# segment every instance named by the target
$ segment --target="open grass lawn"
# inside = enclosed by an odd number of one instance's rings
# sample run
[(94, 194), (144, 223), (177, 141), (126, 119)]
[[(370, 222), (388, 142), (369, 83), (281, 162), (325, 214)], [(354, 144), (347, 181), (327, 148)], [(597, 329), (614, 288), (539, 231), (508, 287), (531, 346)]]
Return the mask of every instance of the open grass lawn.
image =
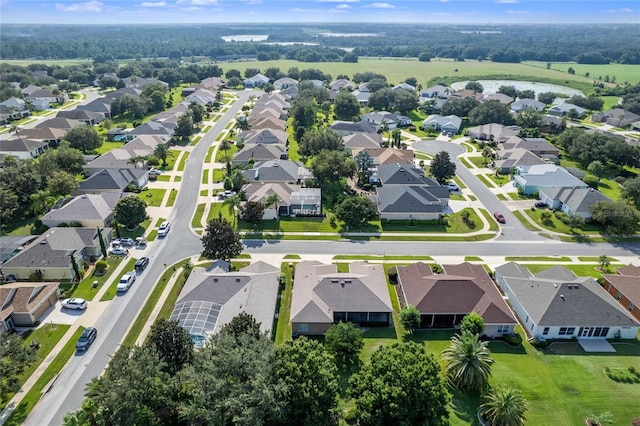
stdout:
[(77, 340), (84, 330), (84, 327), (79, 327), (63, 348), (50, 364), (18, 405), (11, 415), (4, 424), (8, 426), (17, 426), (23, 424), (30, 412), (39, 400), (45, 387), (61, 370), (66, 364), (75, 351), (75, 345)]
[(213, 169), (213, 174), (212, 183), (217, 183), (221, 182), (225, 179), (226, 175), (226, 169)]
[(174, 169), (175, 163), (182, 151), (174, 149), (170, 149), (169, 151), (169, 155), (167, 155), (166, 160), (166, 165), (161, 164), (159, 168), (164, 171), (170, 171)]
[(169, 207), (170, 207), (174, 206), (178, 193), (178, 191), (173, 188), (172, 187), (171, 192), (168, 198), (166, 206)]
[[(22, 334), (24, 341), (24, 346), (29, 346), (32, 341), (40, 342), (40, 346), (36, 353), (36, 357), (34, 362), (26, 368), (19, 378), (19, 383), (24, 384), (50, 352), (71, 326), (56, 324), (53, 325), (47, 324), (35, 330), (30, 330)], [(3, 409), (6, 404), (12, 399), (15, 393), (6, 393), (1, 395), (0, 402), (0, 409)]]
[(337, 255), (332, 258), (335, 260), (357, 260), (368, 261), (372, 260), (379, 261), (393, 261), (402, 260), (425, 261), (433, 261), (433, 258), (429, 256), (409, 255)]
[(226, 151), (219, 148), (218, 149), (216, 153), (215, 160), (215, 162), (220, 163), (225, 163), (233, 157), (233, 156), (237, 151), (238, 150), (236, 145), (234, 144), (230, 144), (230, 147)]
[(275, 327), (274, 340), (277, 345), (281, 344), (288, 340), (291, 340), (292, 334), (291, 324), (289, 322), (293, 284), (293, 268), (289, 266), (288, 262), (283, 262), (281, 265), (281, 276), (284, 280), (284, 287), (281, 283), (279, 290), (278, 306), (277, 307), (278, 316)]
[(135, 238), (143, 236), (150, 224), (150, 220), (148, 219), (141, 223), (135, 230), (131, 231), (127, 230), (126, 226), (119, 225), (120, 236), (123, 238), (127, 237), (135, 239)]
[(177, 167), (177, 171), (184, 171), (187, 159), (188, 159), (190, 153), (188, 152), (184, 152), (180, 159), (179, 163)]
[(9, 223), (3, 223), (0, 228), (0, 236), (19, 236), (38, 235), (34, 227), (34, 223), (36, 220), (36, 218), (32, 216), (28, 216), (23, 218), (14, 220)]
[(209, 176), (210, 172), (209, 169), (204, 169), (202, 172), (201, 183), (204, 184), (208, 184)]
[(486, 176), (490, 179), (498, 186), (503, 186), (509, 183), (510, 182), (509, 175), (505, 175), (492, 173), (487, 175)]
[(485, 186), (489, 188), (494, 188), (498, 186), (492, 182), (486, 175), (478, 174), (480, 175), (476, 175), (476, 176)]
[(616, 182), (612, 180), (606, 178), (602, 178), (598, 187), (598, 189), (602, 194), (615, 201), (620, 200), (621, 196), (621, 189), (620, 185)]
[(208, 150), (206, 155), (205, 158), (204, 162), (206, 163), (210, 163), (211, 162), (211, 158), (213, 153), (215, 149), (215, 146), (211, 146)]
[(97, 153), (101, 155), (106, 153), (112, 150), (117, 148), (121, 148), (124, 144), (123, 142), (119, 141), (105, 141), (101, 146), (101, 147), (96, 150), (96, 154)]
[(191, 227), (196, 228), (202, 227), (202, 216), (203, 216), (206, 204), (198, 204), (191, 222)]
[(522, 262), (526, 261), (559, 262), (571, 262), (571, 258), (563, 256), (562, 257), (546, 256), (506, 256), (505, 260), (507, 261)]
[(160, 207), (164, 198), (166, 191), (165, 189), (159, 189), (148, 189), (138, 194), (138, 197), (145, 201), (148, 206), (156, 207)]
[[(616, 76), (616, 83), (621, 83), (628, 82), (632, 84), (640, 82), (640, 68), (638, 65), (620, 64), (582, 64), (563, 62), (553, 62), (550, 69), (558, 73), (558, 78), (569, 78), (568, 69), (570, 66), (576, 71), (576, 75), (585, 75), (588, 71), (591, 79), (604, 78), (607, 74), (611, 77)], [(541, 68), (540, 71), (546, 71), (546, 62), (526, 61), (524, 65), (533, 65)]]
[(532, 200), (536, 200), (536, 197), (533, 195), (521, 194), (517, 192), (510, 192), (506, 194), (513, 200), (516, 201)]
[[(534, 209), (536, 210), (527, 209), (522, 211), (529, 216), (538, 226), (552, 231), (569, 234), (572, 233), (569, 227), (556, 218), (552, 211), (551, 219), (545, 221), (541, 221), (541, 215), (544, 211), (550, 211), (546, 209)], [(581, 231), (585, 233), (599, 233), (603, 231), (601, 227), (589, 222), (581, 229), (575, 231)]]
[[(117, 292), (117, 283), (126, 273), (134, 271), (134, 266), (137, 259), (132, 257), (130, 257), (125, 266), (118, 275), (101, 298), (100, 301), (104, 301), (111, 300), (116, 296)], [(132, 284), (136, 286), (136, 283)]]
[(238, 229), (242, 231), (268, 231), (291, 232), (337, 232), (341, 229), (338, 220), (334, 228), (327, 218), (313, 217), (299, 217), (295, 218), (281, 217), (280, 220), (265, 220), (256, 226), (242, 220), (238, 221)]
[(221, 216), (232, 224), (234, 224), (234, 218), (229, 209), (228, 206), (224, 206), (223, 203), (211, 203), (209, 213), (207, 217), (207, 222), (222, 215)]
[(470, 211), (470, 216), (466, 222), (461, 217), (461, 212), (449, 215), (447, 225), (438, 221), (392, 221), (388, 223), (383, 222), (382, 227), (385, 232), (430, 232), (457, 233), (467, 233), (476, 231), (481, 229), (482, 223), (480, 218), (473, 209), (467, 208), (465, 210)]
[(487, 167), (485, 157), (479, 156), (473, 156), (471, 157), (467, 157), (465, 158), (478, 168), (483, 168)]
[[(108, 256), (106, 260), (108, 267), (104, 275), (99, 276), (95, 275), (95, 267), (92, 271), (91, 274), (78, 283), (61, 283), (59, 288), (66, 293), (64, 297), (69, 298), (73, 297), (82, 298), (91, 301), (99, 291), (101, 287), (110, 277), (119, 264), (123, 261), (124, 257), (120, 256)], [(93, 284), (94, 280), (98, 283), (94, 288)]]
[[(601, 278), (603, 271), (599, 270), (599, 265), (572, 264), (564, 265), (564, 264), (560, 265), (570, 270), (578, 276), (584, 276), (591, 277), (595, 279)], [(526, 267), (534, 274), (541, 271), (548, 269), (555, 265), (527, 265)], [(603, 273), (611, 274), (615, 273), (615, 268), (623, 265), (613, 264), (608, 267)]]
[(161, 176), (157, 176), (157, 181), (164, 182), (170, 182), (171, 180), (171, 176), (169, 175), (159, 175)]

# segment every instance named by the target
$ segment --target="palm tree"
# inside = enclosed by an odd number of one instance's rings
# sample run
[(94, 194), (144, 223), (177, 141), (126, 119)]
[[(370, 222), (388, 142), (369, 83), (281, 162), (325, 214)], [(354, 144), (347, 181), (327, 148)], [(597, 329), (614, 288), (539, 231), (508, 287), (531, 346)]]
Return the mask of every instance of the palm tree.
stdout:
[(451, 343), (449, 347), (442, 352), (443, 371), (452, 385), (463, 391), (482, 390), (488, 385), (488, 381), (491, 374), (491, 366), (494, 362), (491, 355), (487, 342), (483, 342), (479, 340), (479, 335), (467, 331), (459, 335), (454, 335), (451, 339)]
[(233, 217), (233, 222), (235, 227), (236, 221), (236, 209), (240, 207), (241, 201), (240, 196), (236, 194), (227, 198), (223, 203), (223, 207), (225, 205), (228, 207), (230, 215), (234, 216)]
[(367, 150), (362, 150), (356, 155), (355, 160), (358, 167), (359, 172), (363, 174), (367, 172), (373, 165), (373, 160), (370, 154)]
[(279, 206), (280, 198), (277, 193), (273, 193), (268, 196), (267, 197), (264, 202), (265, 209), (271, 207), (271, 206), (275, 206), (276, 214), (276, 216), (279, 216)]
[(161, 143), (161, 144), (157, 145), (155, 149), (154, 150), (154, 155), (163, 161), (163, 166), (166, 167), (167, 165), (167, 160), (166, 162), (167, 157), (173, 155), (165, 144)]
[(227, 152), (230, 148), (230, 144), (228, 140), (224, 139), (220, 142), (219, 149), (223, 150), (224, 154), (224, 159), (228, 161), (228, 157)]
[(528, 408), (528, 404), (519, 390), (512, 388), (499, 386), (491, 390), (485, 397), (485, 402), (481, 405), (480, 409), (484, 417), (490, 421), (491, 425), (508, 426), (523, 426), (525, 423), (525, 414)]
[(610, 260), (607, 255), (603, 255), (599, 256), (598, 262), (600, 266), (600, 269), (603, 271), (609, 267), (611, 263)]
[(148, 157), (144, 156), (137, 155), (137, 156), (132, 157), (126, 162), (129, 164), (133, 164), (135, 169), (137, 169), (139, 165), (145, 166), (144, 165)]
[(55, 199), (48, 191), (44, 190), (39, 190), (35, 193), (30, 195), (30, 198), (32, 202), (31, 209), (36, 216), (47, 212), (52, 205), (55, 201)]

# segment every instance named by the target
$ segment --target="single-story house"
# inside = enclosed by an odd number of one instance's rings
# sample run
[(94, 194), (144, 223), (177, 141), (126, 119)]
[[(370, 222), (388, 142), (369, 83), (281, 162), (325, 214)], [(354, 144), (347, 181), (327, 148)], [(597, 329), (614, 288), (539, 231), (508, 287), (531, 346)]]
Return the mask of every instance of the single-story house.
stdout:
[(413, 164), (399, 163), (394, 164), (384, 164), (378, 166), (374, 177), (374, 182), (381, 186), (414, 185), (434, 187), (439, 187), (440, 185), (435, 180), (424, 175), (424, 171)]
[(147, 169), (126, 168), (124, 169), (104, 169), (92, 175), (80, 183), (74, 195), (89, 194), (99, 194), (103, 192), (113, 192), (117, 193), (124, 192), (129, 185), (133, 185), (139, 188), (144, 188), (148, 182), (149, 176)]
[(355, 133), (355, 134), (344, 136), (344, 146), (346, 149), (369, 148), (377, 149), (381, 147), (382, 141), (382, 136), (377, 133)]
[(332, 81), (329, 85), (330, 91), (337, 92), (344, 89), (347, 90), (351, 91), (355, 90), (355, 85), (350, 81), (346, 79), (339, 79)]
[(570, 112), (574, 110), (577, 118), (581, 118), (585, 116), (586, 110), (573, 104), (563, 103), (561, 104), (555, 105), (551, 107), (547, 110), (547, 114), (555, 116), (564, 117), (569, 116)]
[(393, 220), (437, 220), (445, 213), (445, 209), (448, 204), (449, 196), (449, 191), (439, 185), (435, 186), (403, 185), (390, 185), (376, 188), (376, 195), (371, 197), (372, 200), (377, 207), (381, 218), (388, 221)]
[(283, 183), (251, 183), (243, 186), (242, 191), (244, 191), (248, 201), (265, 202), (270, 195), (275, 194), (278, 196), (278, 201), (270, 206), (266, 206), (264, 213), (263, 220), (274, 219), (280, 216), (299, 216), (320, 215), (322, 211), (321, 194), (321, 188), (304, 188), (299, 185)]
[(222, 79), (218, 77), (209, 77), (202, 80), (201, 81), (197, 86), (197, 87), (201, 88), (217, 90), (218, 89), (226, 86), (226, 80)]
[(78, 120), (84, 123), (92, 126), (98, 124), (105, 118), (104, 114), (92, 111), (86, 110), (72, 109), (74, 110), (61, 110), (57, 112), (56, 117), (69, 119)]
[(462, 123), (462, 119), (456, 115), (443, 116), (436, 114), (432, 114), (426, 118), (423, 122), (420, 127), (424, 129), (431, 127), (436, 130), (440, 130), (453, 133), (457, 133), (459, 130)]
[(519, 112), (527, 110), (531, 110), (535, 111), (540, 112), (544, 110), (546, 106), (544, 103), (534, 99), (524, 98), (511, 103), (510, 107), (512, 111)]
[(85, 194), (67, 199), (58, 207), (58, 203), (48, 212), (39, 219), (48, 227), (56, 227), (62, 224), (69, 224), (73, 222), (78, 222), (84, 227), (98, 227), (102, 228), (111, 226), (113, 222), (113, 210), (117, 201), (121, 198), (132, 194), (122, 193), (107, 192), (98, 194)]
[(124, 138), (125, 140), (130, 141), (141, 135), (154, 135), (162, 137), (168, 140), (173, 136), (173, 128), (170, 128), (162, 123), (155, 121), (149, 121), (133, 129), (126, 134)]
[(356, 133), (376, 133), (376, 127), (369, 123), (364, 121), (354, 122), (335, 120), (330, 127), (331, 130), (343, 136), (345, 136)]
[(270, 144), (275, 144), (286, 145), (288, 141), (288, 134), (285, 130), (271, 129), (261, 129), (259, 130), (249, 130), (241, 132), (236, 136), (236, 141), (246, 144), (261, 144), (265, 145)]
[(416, 91), (416, 87), (407, 83), (404, 83), (404, 82), (391, 88), (393, 89), (391, 90), (405, 90), (414, 92)]
[(62, 140), (66, 134), (66, 130), (62, 129), (52, 128), (34, 128), (30, 129), (21, 129), (19, 132), (19, 136), (26, 139), (42, 141), (47, 143), (51, 146), (57, 146)]
[(591, 115), (591, 120), (595, 122), (603, 122), (612, 126), (621, 127), (627, 126), (640, 119), (640, 115), (625, 110), (620, 108), (616, 108), (603, 112), (599, 112)]
[(260, 325), (260, 331), (271, 334), (277, 301), (280, 281), (280, 269), (261, 261), (256, 262), (235, 272), (229, 272), (229, 263), (218, 260), (215, 268), (208, 269), (199, 267), (193, 269), (179, 295), (170, 319), (176, 321), (188, 332), (196, 347), (203, 347), (208, 339), (239, 314), (244, 313), (252, 315)]
[(316, 261), (303, 261), (296, 265), (290, 315), (290, 319), (293, 335), (320, 335), (326, 332), (331, 325), (340, 322), (350, 322), (363, 326), (380, 326), (387, 327), (391, 324), (392, 306), (385, 275), (382, 265), (363, 262), (353, 262), (349, 264), (349, 272), (337, 272), (337, 264), (326, 264)]
[(111, 118), (111, 105), (112, 99), (108, 98), (98, 98), (86, 104), (77, 106), (75, 110), (83, 110), (90, 111), (98, 113), (103, 114), (105, 118)]
[(438, 97), (436, 98), (446, 99), (455, 91), (451, 88), (443, 85), (438, 84), (425, 89), (420, 93), (420, 97), (427, 98), (431, 98)]
[(366, 107), (368, 104), (369, 99), (371, 95), (372, 94), (368, 91), (355, 90), (355, 91), (351, 93), (353, 94), (356, 99), (361, 107)]
[(473, 98), (479, 101), (483, 101), (484, 99), (484, 95), (482, 92), (478, 92), (470, 89), (464, 89), (462, 90), (456, 91), (451, 94), (451, 97), (462, 98)]
[(269, 117), (281, 120), (287, 120), (288, 116), (288, 112), (281, 106), (277, 104), (265, 105), (267, 104), (256, 104), (249, 114), (248, 120), (250, 124), (255, 120)]
[(485, 101), (497, 100), (499, 102), (503, 104), (508, 105), (514, 102), (514, 98), (511, 97), (502, 93), (495, 93), (485, 97), (484, 100)]
[(23, 250), (27, 245), (37, 238), (37, 236), (28, 235), (30, 236), (4, 236), (0, 237), (0, 265)]
[(40, 318), (50, 307), (55, 305), (60, 295), (58, 287), (59, 282), (46, 282), (20, 283), (16, 282), (0, 286), (0, 334), (12, 331), (17, 327), (25, 327), (34, 326), (40, 319)]
[(260, 87), (268, 83), (269, 83), (269, 78), (259, 73), (251, 77), (244, 80), (244, 86), (247, 88), (251, 88)]
[(43, 121), (35, 125), (34, 127), (39, 129), (44, 128), (52, 128), (68, 130), (75, 127), (84, 126), (85, 124), (78, 120), (69, 119), (65, 118), (60, 118), (54, 117), (56, 118), (50, 118)]
[(587, 219), (591, 219), (591, 207), (598, 202), (603, 201), (612, 201), (598, 190), (588, 187), (583, 187), (579, 188), (571, 187), (547, 187), (539, 190), (539, 199), (551, 208), (560, 210), (567, 214), (575, 214)]
[(305, 167), (300, 163), (288, 160), (272, 160), (254, 164), (253, 168), (242, 172), (247, 182), (275, 182), (296, 184), (313, 178), (311, 171)]
[(639, 323), (591, 277), (578, 277), (568, 269), (558, 266), (533, 274), (525, 266), (511, 262), (496, 268), (495, 273), (496, 281), (508, 299), (513, 309), (519, 317), (523, 327), (530, 336), (541, 339), (601, 338), (599, 339), (613, 338), (618, 335), (624, 339), (634, 339), (640, 327)]
[(509, 173), (511, 169), (520, 166), (526, 166), (546, 164), (545, 160), (544, 160), (535, 154), (524, 148), (516, 148), (510, 149), (500, 150), (496, 152), (497, 158), (494, 162), (494, 169), (500, 173)]
[(4, 139), (0, 140), (0, 153), (13, 156), (22, 159), (27, 159), (36, 158), (49, 148), (49, 143), (38, 140), (28, 139), (20, 137), (13, 139)]
[(374, 166), (386, 164), (407, 164), (414, 165), (414, 150), (391, 148), (359, 148), (352, 151), (353, 158), (361, 151), (367, 151), (370, 155), (373, 161)]
[(127, 88), (131, 88), (142, 89), (149, 84), (155, 83), (159, 83), (165, 87), (168, 87), (168, 83), (162, 81), (155, 78), (145, 78), (138, 76), (135, 75), (122, 79), (126, 87)]
[(29, 94), (24, 96), (24, 100), (29, 102), (40, 101), (44, 101), (47, 103), (64, 103), (66, 100), (66, 94), (62, 92), (58, 95), (54, 95), (51, 91), (44, 89), (40, 89), (35, 91), (34, 91)]
[(274, 81), (273, 85), (275, 90), (280, 90), (285, 89), (291, 87), (297, 87), (298, 85), (298, 80), (288, 77), (284, 77)]
[(474, 127), (468, 128), (468, 137), (480, 140), (502, 142), (506, 141), (510, 137), (518, 134), (521, 129), (519, 126), (506, 126), (495, 123), (491, 123)]
[[(71, 280), (76, 276), (72, 265), (71, 256), (73, 256), (78, 266), (82, 267), (83, 258), (102, 256), (97, 228), (55, 227), (49, 229), (17, 254), (8, 260), (2, 265), (3, 273), (7, 275), (14, 274), (18, 280), (28, 280), (32, 274), (40, 272), (42, 280)], [(101, 232), (106, 245), (110, 244), (112, 228), (102, 228)]]
[(504, 142), (502, 142), (502, 149), (509, 150), (519, 148), (523, 148), (542, 158), (548, 157), (557, 158), (560, 154), (560, 150), (543, 138), (521, 138), (518, 136), (511, 136)]
[(559, 166), (552, 164), (539, 164), (541, 165), (523, 166), (516, 166), (517, 173), (512, 180), (515, 187), (522, 190), (525, 195), (533, 194), (547, 188), (553, 187), (586, 188), (589, 186), (574, 176), (565, 169)]
[(286, 126), (286, 121), (278, 118), (270, 117), (264, 117), (256, 116), (251, 120), (249, 122), (252, 130), (270, 129), (285, 130)]
[(296, 86), (290, 86), (285, 89), (281, 89), (279, 93), (286, 96), (291, 99), (296, 99), (298, 95), (299, 91), (298, 87)]
[(0, 103), (0, 116), (3, 122), (5, 123), (9, 121), (20, 119), (31, 115), (31, 112), (27, 106), (24, 100), (17, 98), (10, 98)]
[(412, 124), (411, 119), (402, 115), (385, 111), (377, 111), (365, 114), (361, 118), (361, 120), (371, 124), (377, 129), (382, 129), (385, 125), (388, 130), (393, 130), (399, 127), (404, 127)]
[(640, 321), (640, 267), (631, 265), (617, 268), (617, 274), (603, 274), (604, 283), (604, 287), (620, 304), (625, 309), (637, 320)]
[(420, 311), (421, 317), (420, 328), (458, 328), (465, 315), (474, 312), (481, 316), (485, 322), (484, 335), (491, 337), (499, 337), (508, 334), (513, 334), (517, 321), (507, 304), (482, 265), (476, 265), (465, 262), (457, 265), (443, 265), (443, 273), (435, 275), (428, 264), (418, 262), (407, 266), (397, 267), (401, 304), (414, 306)]
[(245, 145), (245, 147), (234, 155), (231, 162), (245, 167), (253, 158), (254, 163), (275, 160), (286, 160), (288, 157), (288, 153), (284, 145), (276, 144), (271, 144), (265, 145), (261, 143), (253, 144)]

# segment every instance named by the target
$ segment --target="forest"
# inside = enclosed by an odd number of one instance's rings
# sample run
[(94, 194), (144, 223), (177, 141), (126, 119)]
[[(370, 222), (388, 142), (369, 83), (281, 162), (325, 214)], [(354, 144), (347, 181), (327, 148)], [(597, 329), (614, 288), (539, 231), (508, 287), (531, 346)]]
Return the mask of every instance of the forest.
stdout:
[[(495, 25), (473, 26), (400, 24), (394, 25), (364, 24), (358, 23), (358, 32), (372, 34), (367, 37), (349, 37), (353, 24), (317, 24), (313, 27), (299, 24), (227, 25), (174, 26), (166, 25), (111, 26), (55, 26), (3, 25), (0, 29), (1, 59), (79, 59), (94, 58), (100, 55), (117, 60), (140, 58), (162, 58), (179, 59), (197, 56), (220, 60), (239, 58), (255, 58), (259, 60), (293, 59), (305, 62), (354, 62), (360, 56), (411, 57), (426, 61), (433, 57), (451, 58), (457, 60), (476, 59), (515, 63), (528, 60), (555, 62), (573, 61), (584, 64), (605, 64), (613, 62), (625, 64), (640, 64), (640, 27), (633, 25), (581, 25), (561, 26), (523, 25), (503, 26)], [(225, 42), (221, 37), (243, 34), (268, 34), (266, 42)], [(322, 32), (332, 32), (332, 37), (322, 37)], [(314, 43), (286, 45), (277, 43)]]

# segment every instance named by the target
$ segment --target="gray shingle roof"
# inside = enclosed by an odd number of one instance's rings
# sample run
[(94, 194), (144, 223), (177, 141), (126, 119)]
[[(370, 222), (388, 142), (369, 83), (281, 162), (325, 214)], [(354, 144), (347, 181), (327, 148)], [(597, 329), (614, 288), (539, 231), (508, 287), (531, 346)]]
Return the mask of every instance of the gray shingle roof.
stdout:
[(303, 172), (301, 169), (306, 170), (301, 164), (287, 160), (274, 160), (257, 163), (252, 169), (243, 171), (243, 175), (247, 180), (249, 182), (261, 181), (266, 182), (297, 182)]
[(424, 176), (424, 171), (412, 165), (401, 163), (389, 164), (379, 165), (377, 169), (377, 176), (382, 185), (418, 185), (439, 186), (435, 180)]
[(15, 152), (30, 152), (35, 151), (41, 148), (48, 146), (48, 143), (38, 140), (19, 138), (17, 139), (12, 139), (0, 140), (0, 152), (8, 153)]
[(138, 180), (148, 172), (146, 169), (105, 169), (100, 172), (96, 173), (80, 183), (78, 190), (100, 190), (115, 189), (124, 190), (128, 184), (135, 180)]
[(267, 145), (259, 144), (246, 145), (242, 150), (236, 153), (233, 158), (232, 162), (246, 162), (253, 158), (257, 162), (281, 159), (282, 155), (286, 155), (286, 150), (282, 145), (274, 144)]
[(379, 202), (379, 209), (380, 213), (431, 213), (442, 212), (443, 208), (438, 197), (434, 192), (443, 192), (442, 189), (447, 192), (440, 195), (448, 197), (448, 190), (445, 188), (434, 188), (419, 186), (383, 186), (376, 189)]

